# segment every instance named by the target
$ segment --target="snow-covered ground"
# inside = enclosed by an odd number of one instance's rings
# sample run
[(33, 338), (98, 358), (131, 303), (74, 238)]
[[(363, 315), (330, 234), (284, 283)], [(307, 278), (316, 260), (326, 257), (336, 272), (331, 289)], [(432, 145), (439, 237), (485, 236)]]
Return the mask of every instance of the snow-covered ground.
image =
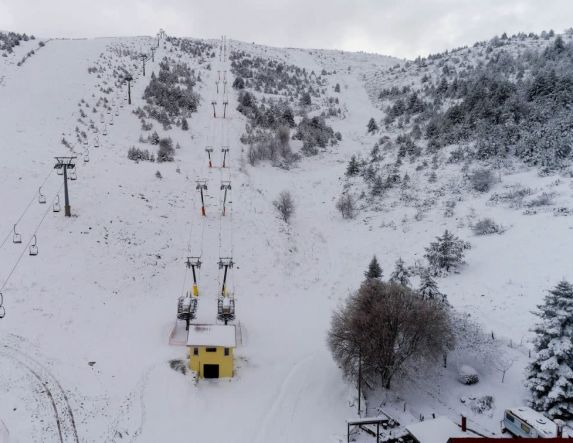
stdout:
[[(162, 56), (171, 54), (169, 43), (163, 43), (147, 66), (147, 78), (136, 77), (132, 91), (133, 106), (123, 105), (126, 91), (111, 92), (111, 104), (118, 114), (104, 115), (108, 136), (102, 136), (99, 112), (92, 117), (99, 128), (100, 148), (94, 146), (95, 134), (88, 134), (90, 162), (83, 164), (84, 147), (73, 143), (80, 98), (95, 105), (102, 80), (87, 71), (103, 54), (115, 61), (120, 57), (109, 49), (121, 44), (146, 53), (155, 40), (142, 37), (127, 39), (53, 40), (20, 66), (0, 63), (0, 131), (3, 135), (0, 168), (0, 243), (30, 202), (18, 226), (24, 243), (13, 245), (10, 237), (0, 248), (0, 286), (18, 261), (8, 285), (3, 290), (7, 316), (0, 321), (0, 439), (4, 426), (11, 442), (58, 441), (155, 441), (252, 442), (345, 441), (346, 419), (355, 415), (354, 389), (346, 384), (327, 350), (326, 335), (332, 311), (356, 288), (371, 257), (376, 253), (387, 276), (398, 256), (410, 263), (423, 257), (424, 247), (447, 227), (473, 244), (463, 271), (438, 282), (454, 307), (468, 313), (503, 340), (503, 355), (515, 360), (502, 385), (500, 371), (479, 360), (452, 362), (448, 370), (427, 371), (427, 377), (395, 386), (395, 394), (370, 400), (370, 414), (380, 405), (405, 423), (435, 413), (456, 419), (459, 413), (467, 413), (480, 429), (496, 432), (502, 408), (524, 403), (523, 370), (527, 360), (526, 344), (533, 318), (531, 312), (542, 299), (543, 291), (571, 273), (567, 260), (572, 219), (547, 212), (524, 216), (521, 211), (487, 204), (487, 197), (465, 194), (452, 218), (443, 218), (443, 208), (434, 208), (420, 221), (414, 221), (412, 208), (395, 207), (383, 212), (361, 212), (356, 220), (342, 220), (334, 205), (342, 187), (346, 163), (354, 152), (368, 153), (377, 138), (365, 134), (369, 117), (381, 118), (382, 112), (371, 102), (361, 79), (364, 72), (396, 63), (394, 59), (356, 54), (310, 51), (255, 48), (309, 69), (337, 69), (328, 82), (341, 84), (340, 102), (346, 111), (345, 118), (328, 121), (344, 137), (340, 144), (288, 171), (263, 164), (253, 168), (245, 164), (240, 139), (246, 121), (237, 111), (234, 90), (229, 96), (229, 119), (212, 119), (211, 100), (223, 101), (215, 86), (216, 71), (229, 70), (229, 63), (213, 59), (210, 71), (186, 54), (180, 56), (201, 74), (202, 105), (189, 121), (189, 133), (174, 129), (168, 134), (181, 144), (174, 163), (135, 163), (127, 159), (127, 148), (136, 144), (142, 130), (131, 110), (143, 105), (142, 92)], [(243, 344), (237, 349), (236, 378), (198, 382), (169, 368), (169, 359), (185, 359), (186, 348), (167, 344), (174, 323), (177, 297), (190, 287), (183, 260), (189, 255), (202, 255), (198, 321), (214, 322), (221, 277), (217, 260), (231, 252), (236, 264), (231, 273)], [(61, 136), (71, 141), (79, 153), (78, 180), (70, 183), (72, 218), (50, 212), (50, 206), (63, 181), (52, 169), (55, 155), (66, 155)], [(467, 224), (473, 207), (480, 216), (490, 215), (509, 228), (502, 236), (473, 238)], [(297, 209), (290, 226), (278, 219), (272, 203), (281, 190), (291, 190)], [(515, 181), (536, 189), (551, 186), (552, 178), (540, 178), (528, 171), (503, 178), (493, 191)], [(459, 398), (493, 394), (496, 402), (491, 416), (474, 414)], [(470, 363), (483, 375), (481, 384), (465, 388), (456, 381), (456, 364)], [(204, 148), (214, 146), (214, 165), (220, 165), (219, 146), (230, 146), (230, 169), (208, 168)], [(232, 214), (220, 218), (220, 181), (232, 180)], [(196, 179), (208, 179), (207, 218), (201, 218)], [(570, 179), (562, 178), (559, 187), (562, 206), (571, 205)], [(27, 256), (27, 243), (42, 220), (37, 236), (39, 256)], [(36, 192), (40, 184), (49, 204), (38, 205)]]

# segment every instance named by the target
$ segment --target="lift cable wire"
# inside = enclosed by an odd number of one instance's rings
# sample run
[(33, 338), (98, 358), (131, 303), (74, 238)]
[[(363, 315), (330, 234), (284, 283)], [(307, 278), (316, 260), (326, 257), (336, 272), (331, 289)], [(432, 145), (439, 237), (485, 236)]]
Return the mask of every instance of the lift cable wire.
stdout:
[[(31, 206), (38, 198), (38, 192), (36, 191), (31, 199), (22, 212), (19, 217), (13, 225), (17, 225), (23, 218)], [(1, 250), (13, 233), (13, 226), (0, 244), (0, 250)], [(41, 189), (50, 177), (53, 172), (51, 168), (49, 174), (45, 178), (40, 186)]]
[(47, 215), (52, 211), (52, 207), (56, 200), (57, 196), (63, 187), (63, 183), (59, 189), (57, 194), (52, 200), (50, 205), (48, 205), (46, 210), (40, 221), (37, 225), (26, 244), (21, 253), (5, 280), (2, 286), (0, 286), (0, 293), (4, 290), (13, 274), (17, 268), (23, 257), (25, 253), (28, 249), (37, 234)]

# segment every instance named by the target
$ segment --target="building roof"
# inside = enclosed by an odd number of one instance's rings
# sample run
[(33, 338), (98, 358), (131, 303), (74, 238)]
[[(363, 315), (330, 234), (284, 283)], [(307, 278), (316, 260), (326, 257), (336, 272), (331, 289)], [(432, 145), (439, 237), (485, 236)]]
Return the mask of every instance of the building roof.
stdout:
[(223, 347), (236, 347), (235, 325), (203, 324), (190, 324), (187, 341), (187, 346), (200, 346)]
[(542, 434), (541, 437), (557, 437), (557, 424), (540, 413), (528, 407), (518, 407), (509, 409), (512, 414), (522, 420)]
[(407, 431), (420, 443), (446, 443), (450, 438), (469, 437), (478, 437), (480, 436), (469, 430), (464, 433), (459, 426), (446, 417), (436, 417), (438, 418), (426, 420), (421, 422), (406, 426)]

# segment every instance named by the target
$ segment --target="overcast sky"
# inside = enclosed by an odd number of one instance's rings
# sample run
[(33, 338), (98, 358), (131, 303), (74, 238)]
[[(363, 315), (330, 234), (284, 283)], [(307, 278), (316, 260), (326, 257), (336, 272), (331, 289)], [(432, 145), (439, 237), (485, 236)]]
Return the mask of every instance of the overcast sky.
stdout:
[(161, 26), (169, 35), (200, 37), (217, 37), (224, 34), (231, 38), (276, 46), (359, 50), (409, 58), (468, 44), (506, 32), (554, 30), (560, 32), (573, 25), (573, 0), (284, 0), (0, 0), (0, 29), (31, 33), (43, 37), (76, 37), (154, 35)]

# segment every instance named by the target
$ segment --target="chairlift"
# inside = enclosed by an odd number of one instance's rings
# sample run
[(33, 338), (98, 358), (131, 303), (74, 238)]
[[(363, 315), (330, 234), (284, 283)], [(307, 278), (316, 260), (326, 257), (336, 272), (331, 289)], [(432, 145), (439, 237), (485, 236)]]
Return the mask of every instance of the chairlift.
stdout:
[(109, 124), (113, 126), (114, 124), (113, 115), (110, 120)]
[(32, 256), (37, 256), (38, 254), (37, 238), (35, 234), (33, 237), (33, 242), (30, 246), (29, 251), (29, 255)]
[(95, 148), (99, 148), (100, 144), (99, 146), (99, 137), (96, 137), (94, 145)]
[(87, 136), (84, 140), (84, 145), (88, 146), (86, 145), (88, 145), (88, 141)]
[(63, 176), (62, 175), (64, 174), (63, 169), (64, 168), (61, 168), (57, 169), (57, 175)]
[(13, 229), (13, 243), (16, 244), (21, 244), (22, 242), (21, 234), (19, 234), (16, 230), (16, 224), (14, 224)]
[(88, 163), (89, 161), (89, 152), (90, 151), (86, 150), (83, 157), (83, 161), (84, 163)]
[(39, 187), (38, 194), (38, 201), (40, 204), (44, 204), (46, 203), (46, 199), (45, 195), (43, 195), (41, 191), (41, 187)]
[(105, 125), (102, 133), (104, 136), (107, 136), (107, 128)]
[(104, 123), (105, 122), (104, 115), (102, 114), (100, 114), (100, 123)]
[(116, 108), (115, 114), (114, 114), (116, 117), (119, 116), (119, 112)]
[(55, 212), (56, 213), (61, 211), (61, 207), (60, 203), (59, 194), (57, 194), (56, 200), (53, 205), (53, 212)]
[(69, 176), (70, 180), (75, 180), (73, 181), (77, 180), (77, 175), (75, 169), (76, 168), (72, 169), (71, 168), (70, 174)]

